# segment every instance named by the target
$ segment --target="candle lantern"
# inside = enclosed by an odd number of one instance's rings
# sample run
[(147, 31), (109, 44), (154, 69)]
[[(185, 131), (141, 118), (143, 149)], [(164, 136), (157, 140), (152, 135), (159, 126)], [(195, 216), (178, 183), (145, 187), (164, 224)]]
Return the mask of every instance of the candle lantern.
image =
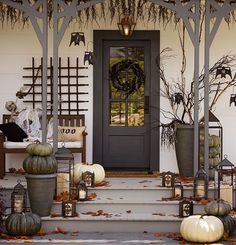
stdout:
[(76, 201), (74, 200), (64, 200), (66, 201), (62, 201), (62, 217), (73, 217), (77, 216), (76, 209)]
[(68, 192), (70, 196), (75, 188), (75, 186), (73, 181), (74, 179), (74, 157), (71, 151), (63, 146), (64, 147), (59, 148), (55, 154), (55, 157), (57, 161), (58, 165), (57, 175), (56, 192), (56, 196), (61, 195), (61, 193), (63, 193)]
[[(218, 118), (210, 111), (209, 112), (209, 133), (208, 137), (209, 147), (209, 178), (210, 180), (214, 180), (214, 174), (213, 174), (215, 169), (222, 160), (223, 144), (223, 128)], [(204, 166), (204, 117), (200, 120), (199, 137), (199, 162), (200, 166)]]
[(227, 156), (225, 156), (224, 160), (218, 165), (217, 170), (218, 174), (217, 172), (215, 179), (215, 183), (217, 183), (217, 197), (218, 199), (222, 199), (230, 203), (234, 210), (236, 208), (234, 192), (234, 164), (230, 162), (227, 158)]
[(21, 183), (21, 180), (18, 180), (17, 183), (14, 188), (12, 193), (11, 194), (11, 213), (20, 213), (25, 211), (26, 207), (27, 199), (27, 195), (26, 191), (24, 187)]
[(88, 187), (94, 187), (94, 172), (86, 171), (87, 172), (83, 172), (82, 175), (82, 179), (84, 182), (87, 188)]
[(208, 195), (207, 191), (208, 189), (208, 178), (206, 172), (202, 169), (200, 169), (196, 174), (194, 178), (194, 198), (195, 200), (206, 199)]
[(179, 216), (183, 218), (186, 217), (190, 217), (188, 216), (193, 215), (193, 202), (190, 200), (185, 199), (179, 202)]
[(165, 187), (173, 187), (174, 185), (175, 175), (176, 174), (169, 171), (167, 172), (163, 172), (162, 175), (162, 186)]
[(173, 188), (172, 195), (174, 198), (181, 199), (183, 198), (183, 185), (182, 185), (180, 180), (178, 179), (176, 180), (175, 180)]
[(87, 187), (84, 181), (80, 181), (79, 185), (78, 186), (78, 201), (85, 201), (87, 199), (88, 193)]

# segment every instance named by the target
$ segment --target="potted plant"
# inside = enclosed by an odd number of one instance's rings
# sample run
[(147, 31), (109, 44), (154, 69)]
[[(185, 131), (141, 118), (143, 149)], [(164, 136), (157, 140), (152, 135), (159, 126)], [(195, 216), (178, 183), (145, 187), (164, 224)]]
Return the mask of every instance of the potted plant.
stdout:
[[(161, 96), (168, 100), (171, 110), (167, 110), (159, 109), (164, 118), (165, 122), (160, 122), (161, 132), (161, 146), (169, 148), (172, 146), (175, 147), (178, 166), (179, 168), (180, 175), (185, 176), (193, 176), (193, 170), (194, 134), (193, 130), (194, 126), (194, 79), (187, 83), (186, 72), (190, 73), (186, 69), (187, 58), (186, 58), (185, 35), (185, 28), (183, 24), (182, 28), (182, 32), (179, 31), (180, 46), (182, 50), (181, 55), (181, 64), (180, 76), (174, 81), (166, 76), (166, 61), (175, 58), (171, 48), (166, 48), (161, 51), (160, 59), (160, 63), (157, 63), (162, 84), (161, 89)], [(227, 54), (218, 59), (209, 70), (209, 91), (210, 97), (209, 110), (212, 111), (217, 102), (224, 92), (235, 84), (235, 75), (232, 76), (233, 71), (231, 69), (235, 66), (236, 56), (234, 55)], [(205, 78), (204, 69), (200, 72), (199, 81), (199, 108), (203, 104), (204, 98), (204, 82)], [(220, 70), (222, 67), (230, 70), (229, 74), (220, 75)]]
[(26, 172), (27, 187), (28, 191), (30, 204), (32, 211), (40, 216), (49, 216), (51, 209), (55, 192), (55, 188), (57, 167), (57, 162), (55, 158), (52, 154), (53, 150), (52, 146), (48, 143), (43, 143), (38, 142), (27, 145), (26, 151), (30, 154), (25, 159), (23, 163), (23, 167)]

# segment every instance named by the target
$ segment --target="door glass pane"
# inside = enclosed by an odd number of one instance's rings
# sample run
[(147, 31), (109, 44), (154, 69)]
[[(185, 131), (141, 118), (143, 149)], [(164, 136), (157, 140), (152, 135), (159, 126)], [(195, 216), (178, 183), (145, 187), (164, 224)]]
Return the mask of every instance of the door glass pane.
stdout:
[(142, 102), (131, 102), (133, 103), (128, 103), (128, 126), (144, 126), (144, 103)]
[(110, 115), (110, 126), (125, 126), (125, 103), (113, 102), (111, 103), (110, 104), (110, 110), (111, 114)]

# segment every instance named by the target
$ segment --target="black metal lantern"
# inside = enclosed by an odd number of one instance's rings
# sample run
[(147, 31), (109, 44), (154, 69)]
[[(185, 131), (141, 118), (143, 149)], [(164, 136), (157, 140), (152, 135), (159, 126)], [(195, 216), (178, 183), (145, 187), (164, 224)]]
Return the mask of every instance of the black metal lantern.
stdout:
[(215, 183), (217, 183), (217, 197), (218, 199), (222, 199), (226, 201), (235, 209), (236, 207), (234, 192), (234, 164), (230, 162), (227, 158), (227, 156), (225, 156), (224, 160), (218, 165), (217, 170), (218, 174), (217, 172), (215, 179)]
[(85, 171), (87, 172), (83, 172), (82, 175), (82, 179), (84, 182), (87, 188), (88, 187), (94, 187), (94, 173), (89, 171)]
[(62, 217), (73, 217), (77, 216), (76, 209), (76, 201), (74, 200), (65, 200), (67, 201), (62, 201)]
[(176, 198), (177, 199), (182, 199), (183, 197), (183, 185), (182, 185), (180, 180), (178, 179), (176, 180), (175, 180), (172, 192), (172, 197)]
[(179, 202), (179, 217), (185, 218), (183, 217), (190, 217), (188, 216), (193, 215), (193, 202), (190, 200), (185, 199)]
[(196, 174), (194, 178), (194, 198), (195, 200), (206, 199), (208, 195), (208, 177), (206, 173), (203, 169), (200, 169)]
[(63, 146), (64, 147), (59, 148), (55, 154), (55, 157), (57, 161), (58, 165), (57, 175), (56, 192), (56, 196), (61, 195), (61, 193), (63, 193), (68, 192), (70, 196), (75, 188), (74, 181), (74, 157), (71, 151)]
[(74, 45), (79, 45), (81, 41), (82, 42), (83, 42), (85, 46), (85, 37), (84, 32), (72, 32), (71, 34), (71, 38), (69, 46), (71, 46), (72, 43), (74, 43)]
[[(208, 137), (209, 147), (209, 179), (212, 180), (214, 179), (214, 173), (215, 169), (222, 160), (223, 148), (223, 128), (218, 118), (210, 111), (209, 112), (209, 133)], [(200, 166), (204, 166), (204, 117), (203, 117), (200, 122), (199, 137), (199, 162)]]
[(21, 180), (17, 180), (17, 185), (15, 185), (12, 193), (11, 194), (11, 213), (20, 213), (25, 211), (27, 202), (27, 195), (26, 191), (24, 187), (21, 183)]
[(169, 171), (167, 172), (163, 172), (162, 175), (162, 186), (165, 187), (173, 187), (174, 185), (175, 177), (175, 173), (173, 173)]
[(78, 201), (83, 201), (87, 200), (88, 192), (87, 186), (86, 185), (84, 181), (80, 181), (79, 185), (78, 186)]
[(134, 21), (133, 17), (126, 14), (124, 16), (117, 24), (122, 36), (126, 36), (127, 37), (131, 36), (133, 32), (136, 25), (136, 23)]
[(226, 75), (230, 76), (231, 80), (232, 78), (231, 68), (230, 67), (222, 66), (221, 67), (217, 67), (215, 79), (216, 78), (217, 78), (219, 74), (221, 78), (226, 78)]

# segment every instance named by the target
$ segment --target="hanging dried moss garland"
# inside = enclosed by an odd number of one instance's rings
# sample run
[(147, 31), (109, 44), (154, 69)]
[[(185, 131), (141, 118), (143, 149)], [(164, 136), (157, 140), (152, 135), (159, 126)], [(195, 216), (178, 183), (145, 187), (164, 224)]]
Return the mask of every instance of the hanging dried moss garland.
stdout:
[[(125, 96), (127, 96), (138, 90), (145, 81), (145, 77), (142, 69), (136, 61), (128, 59), (126, 59), (119, 62), (118, 62), (111, 67), (110, 74), (110, 79), (113, 85), (117, 90), (118, 91), (122, 92)], [(121, 76), (125, 74), (126, 72), (125, 77), (128, 72), (131, 71), (134, 75), (135, 76), (131, 79), (125, 79), (125, 83), (123, 80)]]

